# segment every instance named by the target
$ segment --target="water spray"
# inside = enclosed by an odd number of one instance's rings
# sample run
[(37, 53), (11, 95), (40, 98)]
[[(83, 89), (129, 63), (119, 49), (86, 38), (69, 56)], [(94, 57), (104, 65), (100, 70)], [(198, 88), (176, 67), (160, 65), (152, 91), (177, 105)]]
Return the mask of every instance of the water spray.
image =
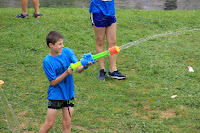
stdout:
[[(143, 39), (141, 39), (125, 44), (119, 47), (120, 46), (116, 46), (112, 47), (105, 51), (95, 55), (93, 55), (93, 59), (96, 60), (97, 60), (106, 56), (116, 54), (120, 52), (121, 50), (126, 49), (135, 45), (137, 45), (149, 40), (152, 39), (160, 37), (169, 35), (174, 34), (180, 34), (185, 32), (194, 31), (200, 30), (200, 29), (195, 28), (193, 29), (188, 30), (185, 28), (181, 28), (183, 29), (180, 29), (176, 31), (171, 31), (160, 34), (159, 34), (153, 36), (149, 36)], [(78, 62), (73, 64), (72, 62), (69, 68), (72, 68), (74, 70), (78, 67), (82, 65), (81, 61)]]
[(155, 35), (151, 36), (149, 36), (143, 39), (139, 39), (139, 40), (128, 43), (121, 46), (120, 45), (120, 50), (126, 49), (134, 45), (137, 45), (144, 42), (149, 40), (152, 39), (160, 37), (169, 35), (174, 34), (180, 34), (185, 32), (194, 31), (200, 30), (200, 29), (195, 28), (193, 29), (188, 30), (184, 28), (183, 28), (181, 29), (180, 29), (176, 31), (171, 31), (160, 34)]
[(17, 117), (8, 101), (4, 93), (3, 94), (3, 89), (1, 89), (1, 85), (5, 83), (4, 82), (3, 80), (0, 80), (0, 101), (1, 101), (3, 106), (3, 110), (4, 110), (7, 121), (8, 127), (12, 133), (19, 133), (21, 132), (20, 129), (19, 121), (18, 121)]

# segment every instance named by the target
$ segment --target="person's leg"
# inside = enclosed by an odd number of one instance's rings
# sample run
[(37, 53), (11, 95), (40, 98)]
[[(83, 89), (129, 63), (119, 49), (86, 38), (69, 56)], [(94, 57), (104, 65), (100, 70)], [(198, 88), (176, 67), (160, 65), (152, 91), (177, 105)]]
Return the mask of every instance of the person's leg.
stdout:
[(63, 123), (61, 124), (63, 124), (63, 128), (62, 133), (70, 133), (71, 131), (71, 121), (74, 110), (74, 107), (63, 107), (62, 110), (62, 115), (63, 113), (62, 119)]
[[(108, 56), (110, 65), (109, 76), (111, 76), (112, 78), (121, 79), (125, 79), (126, 77), (126, 75), (124, 75), (117, 70), (116, 61), (116, 56), (115, 54), (113, 55), (109, 55), (109, 58)], [(107, 27), (106, 32), (107, 43), (107, 47), (110, 48), (116, 45), (116, 22), (111, 25), (112, 26)]]
[(39, 0), (32, 0), (33, 5), (35, 10), (34, 12), (35, 14), (39, 14)]
[[(105, 35), (105, 29), (107, 28), (103, 27), (97, 27), (94, 25), (93, 24), (94, 33), (95, 31), (96, 45), (96, 52), (97, 54), (100, 53), (104, 51), (104, 47)], [(98, 60), (100, 69), (105, 69), (104, 62), (104, 60), (106, 59), (102, 58)]]
[(38, 15), (34, 17), (39, 18), (40, 18), (41, 15), (38, 14), (40, 14), (39, 11), (39, 0), (32, 0), (32, 1), (34, 8), (35, 11), (34, 12), (35, 15)]
[(39, 133), (46, 133), (53, 127), (57, 114), (57, 109), (54, 109), (48, 108), (46, 120), (45, 122), (39, 131)]
[[(108, 49), (116, 45), (116, 22), (114, 23), (110, 26), (106, 28), (106, 32), (107, 46)], [(110, 65), (110, 71), (112, 72), (117, 70), (116, 63), (116, 55), (114, 54), (115, 55), (110, 55), (108, 56)]]
[(21, 0), (21, 1), (22, 14), (27, 14), (27, 12), (28, 0)]
[(28, 18), (27, 9), (28, 4), (28, 0), (21, 0), (21, 8), (22, 10), (21, 14), (19, 14), (15, 17), (20, 18)]

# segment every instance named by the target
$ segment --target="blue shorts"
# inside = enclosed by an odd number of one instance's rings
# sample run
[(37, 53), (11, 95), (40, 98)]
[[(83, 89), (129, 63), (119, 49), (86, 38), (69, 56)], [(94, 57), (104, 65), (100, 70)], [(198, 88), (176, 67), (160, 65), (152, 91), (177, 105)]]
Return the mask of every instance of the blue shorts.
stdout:
[(108, 27), (112, 25), (112, 24), (116, 22), (116, 16), (115, 15), (111, 15), (109, 16), (105, 15), (102, 13), (91, 13), (91, 21), (92, 25), (95, 25), (97, 27)]

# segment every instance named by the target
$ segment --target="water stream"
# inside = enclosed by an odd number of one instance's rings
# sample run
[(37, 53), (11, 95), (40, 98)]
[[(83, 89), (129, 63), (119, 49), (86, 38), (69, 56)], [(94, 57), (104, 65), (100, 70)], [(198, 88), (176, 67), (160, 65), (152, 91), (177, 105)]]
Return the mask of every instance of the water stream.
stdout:
[(20, 133), (20, 127), (19, 122), (16, 115), (13, 110), (6, 97), (4, 93), (3, 94), (3, 90), (4, 89), (0, 88), (0, 100), (2, 104), (4, 112), (5, 112), (6, 120), (7, 118), (6, 122), (7, 120), (9, 130), (13, 131), (11, 132), (14, 133)]
[(132, 46), (140, 44), (151, 39), (152, 39), (160, 37), (169, 35), (174, 34), (182, 34), (186, 32), (195, 31), (200, 30), (200, 29), (197, 28), (200, 26), (199, 24), (199, 26), (195, 26), (192, 28), (183, 28), (173, 31), (166, 32), (164, 33), (151, 36), (149, 36), (145, 38), (141, 39), (131, 42), (128, 43), (121, 46), (120, 45), (120, 50), (126, 49)]

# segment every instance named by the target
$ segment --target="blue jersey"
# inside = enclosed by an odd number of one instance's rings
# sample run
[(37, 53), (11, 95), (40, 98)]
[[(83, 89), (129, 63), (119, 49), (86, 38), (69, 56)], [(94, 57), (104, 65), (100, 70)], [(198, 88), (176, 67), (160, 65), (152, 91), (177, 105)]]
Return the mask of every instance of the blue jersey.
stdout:
[(89, 12), (92, 13), (101, 13), (101, 12), (105, 15), (115, 15), (115, 9), (114, 0), (91, 0), (90, 5)]
[[(73, 51), (69, 48), (63, 48), (62, 53), (58, 56), (54, 57), (50, 55), (48, 55), (44, 58), (43, 63), (43, 68), (47, 76), (49, 81), (55, 80), (58, 77), (62, 74), (67, 70), (71, 63), (75, 63), (79, 61), (78, 60)], [(59, 83), (55, 86), (50, 85), (48, 91), (47, 90), (48, 95), (47, 99), (52, 100), (68, 100), (75, 97), (75, 92), (73, 79), (73, 75), (71, 74), (66, 77)]]

